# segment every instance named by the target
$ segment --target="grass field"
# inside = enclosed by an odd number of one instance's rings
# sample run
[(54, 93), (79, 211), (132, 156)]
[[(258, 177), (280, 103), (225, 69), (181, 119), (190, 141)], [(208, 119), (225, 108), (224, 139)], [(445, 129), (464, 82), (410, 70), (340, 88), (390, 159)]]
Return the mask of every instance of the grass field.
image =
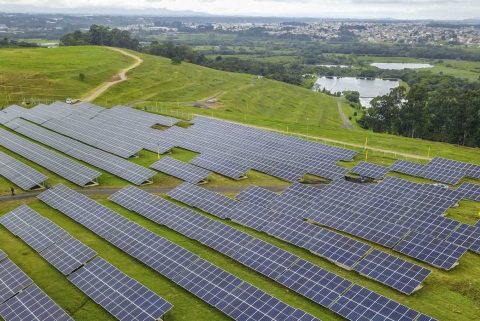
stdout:
[[(335, 99), (306, 89), (248, 75), (221, 72), (188, 64), (172, 65), (168, 59), (141, 55), (145, 61), (143, 65), (129, 73), (129, 80), (114, 87), (95, 102), (106, 106), (131, 103), (141, 107), (146, 106), (151, 111), (187, 118), (196, 113), (292, 132), (337, 139), (349, 143), (363, 144), (368, 136), (369, 146), (426, 156), (430, 145), (431, 156), (442, 156), (480, 164), (480, 150), (368, 132), (355, 126), (354, 130), (343, 129)], [(468, 252), (453, 271), (445, 272), (434, 268), (423, 289), (410, 296), (406, 296), (350, 271), (345, 270), (304, 250), (231, 222), (225, 222), (239, 229), (283, 248), (338, 274), (440, 320), (480, 320), (480, 256)], [(120, 57), (116, 53), (104, 48), (82, 47), (72, 48), (18, 50), (0, 50), (0, 77), (13, 81), (20, 70), (36, 70), (38, 78), (45, 78), (68, 91), (68, 96), (77, 96), (89, 90), (130, 62)], [(192, 320), (228, 320), (223, 315), (134, 259), (109, 244), (62, 214), (33, 199), (22, 201), (3, 201), (0, 207), (1, 216), (25, 202), (97, 251), (100, 255), (174, 304), (175, 308), (167, 316), (167, 321)], [(14, 262), (27, 272), (42, 289), (79, 321), (113, 320), (109, 315), (74, 287), (58, 272), (21, 241), (0, 226), (0, 246)], [(194, 241), (121, 208), (99, 195), (95, 199), (158, 234), (169, 239), (290, 304), (325, 320), (341, 320), (341, 318), (228, 258)], [(215, 174), (211, 176), (209, 187), (244, 187), (248, 185), (287, 186), (286, 182), (251, 170), (246, 180), (236, 182)], [(479, 218), (480, 202), (462, 201), (459, 206), (449, 210), (448, 216), (462, 222), (473, 223)], [(90, 50), (99, 61), (116, 60), (109, 66), (102, 66), (96, 81), (79, 85), (76, 76), (82, 70), (95, 67), (89, 59), (73, 59), (77, 55), (87, 57)], [(100, 188), (127, 186), (127, 182), (103, 172)], [(179, 180), (160, 173), (154, 179), (153, 187), (173, 187), (179, 184)], [(395, 161), (395, 154), (369, 153), (368, 161), (388, 165)], [(155, 153), (143, 151), (133, 162), (147, 167), (158, 159)], [(72, 59), (72, 65), (56, 69), (55, 73), (42, 73), (42, 65), (48, 61), (54, 65), (57, 58), (60, 63)], [(26, 163), (48, 175), (50, 184), (62, 183), (74, 187), (63, 179), (18, 156), (14, 155)], [(27, 77), (22, 82), (26, 96), (35, 96), (37, 86), (44, 86)], [(209, 109), (191, 107), (194, 102), (203, 102), (214, 95), (219, 100)], [(186, 161), (194, 157), (195, 153), (176, 148), (171, 156)], [(0, 194), (8, 194), (11, 184), (0, 177)], [(17, 56), (38, 59), (38, 64), (15, 61)], [(354, 162), (341, 164), (349, 168), (366, 157), (361, 151)], [(51, 87), (45, 93), (45, 98), (54, 99), (57, 91)], [(353, 116), (354, 109), (344, 104), (343, 108), (347, 116)], [(426, 181), (397, 174), (390, 174), (416, 181)], [(10, 60), (10, 64), (3, 62), (3, 55)], [(395, 254), (407, 260), (414, 261), (399, 254)]]
[[(58, 48), (10, 49), (0, 49), (0, 108), (15, 103), (21, 103), (24, 99), (39, 102), (58, 100), (64, 100), (68, 97), (77, 98), (82, 94), (95, 87), (101, 83), (108, 80), (120, 69), (131, 63), (131, 59), (109, 49), (99, 47), (67, 48)], [(84, 82), (79, 79), (79, 73), (85, 74)]]

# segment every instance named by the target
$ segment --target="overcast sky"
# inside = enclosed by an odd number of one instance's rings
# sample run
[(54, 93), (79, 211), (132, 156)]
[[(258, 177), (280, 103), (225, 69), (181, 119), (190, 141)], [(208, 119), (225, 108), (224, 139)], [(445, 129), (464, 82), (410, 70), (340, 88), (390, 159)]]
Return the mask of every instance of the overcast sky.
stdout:
[(480, 0), (240, 0), (236, 1), (220, 0), (74, 0), (12, 0), (6, 1), (0, 0), (0, 11), (6, 10), (10, 11), (20, 4), (21, 11), (25, 11), (25, 5), (43, 8), (77, 8), (81, 7), (100, 8), (104, 7), (131, 9), (163, 8), (173, 10), (189, 10), (219, 15), (281, 16), (314, 17), (341, 17), (419, 19), (429, 18), (436, 19), (463, 19), (480, 17)]

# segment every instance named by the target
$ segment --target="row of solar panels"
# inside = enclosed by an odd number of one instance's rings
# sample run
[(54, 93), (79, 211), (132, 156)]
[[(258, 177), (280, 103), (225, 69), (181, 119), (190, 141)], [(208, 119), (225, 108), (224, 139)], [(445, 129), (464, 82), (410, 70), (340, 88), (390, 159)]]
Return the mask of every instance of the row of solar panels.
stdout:
[(425, 178), (435, 181), (452, 185), (459, 184), (460, 180), (466, 177), (477, 179), (480, 179), (480, 165), (456, 161), (438, 157), (433, 159), (427, 165), (403, 160), (398, 160), (389, 167), (387, 167), (371, 163), (363, 162), (356, 166), (352, 171), (354, 173), (376, 179), (381, 179), (390, 171), (406, 174), (413, 176)]
[[(428, 318), (400, 304), (325, 270), (286, 251), (222, 223), (208, 218), (192, 210), (174, 204), (160, 197), (152, 195), (135, 187), (127, 187), (109, 197), (112, 201), (157, 223), (168, 227), (190, 238), (198, 241), (218, 251), (247, 266), (311, 300), (350, 320), (368, 319), (373, 320), (415, 320), (420, 317)], [(420, 274), (430, 271), (421, 269), (416, 271), (411, 270), (409, 266), (400, 264), (399, 268), (394, 273), (404, 269)], [(389, 259), (387, 254), (375, 252), (370, 253), (384, 260)], [(382, 304), (376, 305), (369, 301), (373, 297)], [(391, 271), (387, 269), (384, 274), (388, 278)], [(390, 266), (398, 264), (400, 260), (395, 260)], [(372, 258), (365, 266), (374, 262)], [(360, 292), (364, 297), (356, 297)]]
[(316, 175), (331, 179), (342, 178), (348, 170), (336, 165), (337, 160), (351, 160), (356, 153), (348, 150), (302, 140), (230, 123), (198, 117), (193, 120), (194, 125), (187, 129), (178, 127), (171, 128), (163, 132), (162, 140), (179, 147), (194, 151), (202, 154), (189, 162), (195, 165), (234, 179), (242, 179), (250, 168), (290, 181), (297, 181), (307, 173)]
[(80, 194), (61, 185), (58, 185), (39, 195), (39, 199), (73, 219), (106, 240), (137, 259), (227, 315), (236, 320), (297, 320), (308, 321), (317, 319), (280, 301), (250, 284), (210, 263), (196, 255), (134, 223), (121, 215)]
[[(131, 278), (103, 259), (97, 256), (96, 252), (73, 237), (56, 224), (24, 205), (1, 217), (0, 222), (5, 227), (13, 234), (19, 237), (35, 250), (41, 256), (67, 277), (70, 282), (119, 320), (129, 321), (134, 320), (158, 320), (171, 309), (172, 305), (151, 291), (135, 280)], [(40, 320), (44, 320), (41, 314), (35, 316)], [(5, 320), (10, 321), (10, 317)]]
[[(441, 268), (450, 269), (454, 267), (465, 252), (469, 249), (475, 252), (479, 252), (480, 240), (480, 230), (472, 225), (462, 223), (445, 217), (441, 215), (447, 208), (457, 203), (459, 198), (464, 197), (462, 192), (424, 184), (416, 184), (403, 180), (389, 177), (379, 184), (367, 186), (343, 181), (336, 181), (321, 189), (310, 188), (310, 194), (304, 194), (301, 190), (295, 195), (289, 198), (287, 193), (277, 199), (277, 204), (269, 205), (272, 211), (303, 219), (309, 219), (315, 222), (377, 243)], [(456, 198), (448, 197), (446, 193), (457, 193)], [(435, 197), (435, 192), (443, 197)], [(308, 188), (302, 186), (302, 191)]]
[(43, 184), (48, 178), (48, 177), (34, 169), (28, 166), (16, 159), (0, 151), (0, 176), (4, 177), (26, 191), (35, 189), (42, 188)]
[[(421, 284), (431, 271), (391, 255), (375, 250), (370, 246), (342, 235), (308, 223), (298, 218), (279, 214), (275, 215), (265, 204), (259, 205), (258, 199), (268, 192), (259, 188), (249, 189), (237, 196), (242, 202), (236, 201), (220, 194), (189, 184), (185, 183), (171, 191), (168, 195), (176, 200), (197, 208), (222, 218), (227, 218), (256, 230), (261, 231), (300, 247), (304, 248), (349, 270), (354, 270), (366, 276), (404, 293), (409, 294), (421, 288)], [(250, 200), (251, 195), (255, 195), (254, 199)]]
[(0, 316), (3, 320), (8, 321), (42, 320), (43, 321), (73, 321), (73, 319), (63, 310), (46, 294), (16, 265), (12, 262), (2, 250), (0, 250)]
[[(119, 106), (107, 109), (90, 104), (74, 106), (61, 103), (55, 103), (51, 105), (40, 105), (31, 109), (27, 109), (16, 106), (9, 107), (3, 112), (9, 115), (23, 118), (56, 132), (72, 138), (99, 149), (124, 158), (135, 157), (143, 148), (157, 153), (159, 140), (155, 131), (149, 127), (158, 124), (172, 126), (177, 123), (178, 119), (148, 113), (130, 108)], [(169, 146), (170, 150), (175, 146)]]

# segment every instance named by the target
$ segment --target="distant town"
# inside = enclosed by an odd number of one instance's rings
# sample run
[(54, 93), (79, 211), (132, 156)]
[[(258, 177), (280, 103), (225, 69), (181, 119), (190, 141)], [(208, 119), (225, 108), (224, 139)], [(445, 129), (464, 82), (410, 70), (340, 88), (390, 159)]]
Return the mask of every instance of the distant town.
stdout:
[(344, 40), (374, 43), (389, 43), (435, 45), (453, 45), (480, 46), (480, 22), (476, 21), (466, 22), (401, 21), (391, 20), (382, 21), (332, 20), (303, 20), (299, 19), (291, 21), (287, 19), (273, 18), (212, 18), (208, 20), (200, 17), (179, 18), (171, 17), (142, 17), (138, 16), (126, 17), (82, 15), (77, 16), (69, 15), (34, 15), (5, 13), (0, 15), (0, 37), (25, 38), (59, 39), (64, 33), (79, 29), (87, 30), (91, 24), (99, 24), (106, 25), (135, 33), (146, 33), (150, 35), (161, 34), (176, 34), (207, 31), (230, 33), (245, 32), (264, 33), (273, 36), (283, 37), (287, 36), (308, 38), (309, 40), (328, 41)]

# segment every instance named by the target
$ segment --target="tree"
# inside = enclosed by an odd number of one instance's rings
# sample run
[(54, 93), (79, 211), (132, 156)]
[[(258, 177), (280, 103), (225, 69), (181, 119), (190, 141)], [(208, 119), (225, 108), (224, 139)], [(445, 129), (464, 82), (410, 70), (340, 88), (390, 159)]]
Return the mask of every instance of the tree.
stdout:
[(355, 103), (359, 103), (360, 101), (360, 93), (357, 91), (343, 91), (345, 98), (346, 99), (350, 102)]
[(183, 62), (182, 61), (179, 57), (172, 57), (171, 60), (171, 64), (174, 65), (179, 65)]
[(79, 80), (83, 82), (84, 81), (86, 77), (84, 73), (79, 73)]

